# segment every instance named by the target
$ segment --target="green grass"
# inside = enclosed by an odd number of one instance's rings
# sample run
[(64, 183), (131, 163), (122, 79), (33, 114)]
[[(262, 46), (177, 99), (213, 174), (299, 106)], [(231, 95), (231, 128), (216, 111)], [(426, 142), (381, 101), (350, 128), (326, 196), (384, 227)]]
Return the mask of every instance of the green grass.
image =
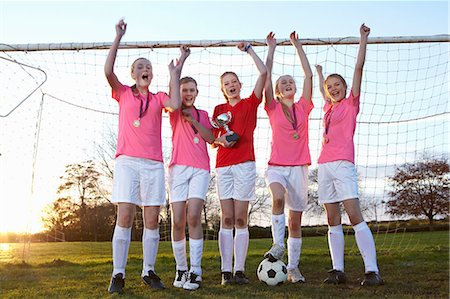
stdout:
[[(306, 284), (286, 284), (276, 287), (270, 287), (258, 282), (256, 275), (256, 269), (264, 253), (270, 247), (271, 239), (251, 240), (246, 267), (251, 282), (248, 286), (220, 286), (220, 258), (217, 241), (205, 241), (203, 263), (203, 288), (193, 292), (172, 288), (172, 283), (174, 276), (175, 263), (169, 242), (161, 242), (157, 261), (156, 270), (168, 289), (161, 291), (154, 291), (147, 288), (140, 280), (142, 261), (141, 243), (132, 241), (127, 268), (125, 294), (112, 296), (127, 298), (209, 298), (359, 298), (449, 298), (449, 232), (439, 232), (383, 234), (375, 234), (380, 271), (387, 284), (374, 288), (360, 288), (359, 283), (363, 276), (364, 266), (353, 236), (346, 236), (346, 253), (345, 260), (346, 272), (350, 282), (343, 286), (329, 286), (321, 283), (327, 271), (331, 266), (326, 237), (304, 237), (301, 261), (301, 270), (307, 280)], [(106, 292), (112, 270), (111, 247), (110, 242), (96, 243), (76, 243), (0, 244), (0, 298), (103, 298), (112, 297)]]

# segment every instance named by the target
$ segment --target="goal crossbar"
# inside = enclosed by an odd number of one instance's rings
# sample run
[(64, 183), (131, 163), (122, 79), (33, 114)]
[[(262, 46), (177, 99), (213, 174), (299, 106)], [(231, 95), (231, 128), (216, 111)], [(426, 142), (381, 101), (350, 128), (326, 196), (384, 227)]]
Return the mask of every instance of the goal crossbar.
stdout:
[[(17, 51), (54, 51), (60, 50), (64, 51), (71, 50), (95, 50), (110, 49), (112, 42), (94, 42), (90, 43), (84, 42), (79, 43), (51, 43), (17, 44), (0, 44), (0, 51), (6, 52)], [(184, 41), (147, 41), (121, 42), (119, 48), (124, 49), (149, 48), (149, 49), (176, 48), (182, 45), (186, 45), (192, 48), (225, 47), (232, 47), (243, 40), (188, 40)], [(450, 42), (450, 35), (446, 34), (426, 36), (409, 36), (387, 37), (370, 37), (367, 44), (387, 44), (410, 43), (421, 43)], [(343, 37), (341, 38), (326, 38), (300, 39), (301, 43), (306, 46), (311, 45), (338, 45), (359, 44), (359, 37)], [(253, 39), (251, 40), (246, 40), (254, 46), (266, 46), (265, 39)], [(279, 41), (278, 45), (290, 45), (290, 41), (287, 39)]]

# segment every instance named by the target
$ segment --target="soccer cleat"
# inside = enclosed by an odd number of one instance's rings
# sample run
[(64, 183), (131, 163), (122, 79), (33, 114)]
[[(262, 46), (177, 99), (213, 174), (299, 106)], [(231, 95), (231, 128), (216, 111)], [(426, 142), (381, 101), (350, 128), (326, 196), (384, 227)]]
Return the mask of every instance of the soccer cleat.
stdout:
[(196, 290), (201, 287), (202, 281), (202, 280), (201, 276), (192, 272), (190, 274), (189, 272), (189, 277), (188, 279), (183, 286), (183, 289), (188, 290)]
[(298, 268), (293, 268), (295, 269), (288, 269), (287, 278), (287, 280), (293, 283), (298, 283), (296, 282), (303, 283), (305, 282), (305, 277), (303, 276)]
[(380, 273), (372, 272), (368, 272), (364, 274), (364, 279), (361, 283), (362, 286), (376, 286), (383, 285), (384, 283), (384, 282), (379, 274)]
[(341, 271), (333, 269), (329, 271), (328, 270), (329, 276), (322, 282), (329, 284), (342, 284), (346, 283), (347, 279), (345, 273), (342, 271)]
[(154, 271), (150, 270), (148, 271), (148, 275), (141, 277), (142, 280), (145, 284), (153, 289), (163, 289), (165, 288), (160, 278), (156, 275)]
[(188, 277), (188, 271), (186, 270), (177, 270), (175, 277), (175, 279), (173, 283), (173, 286), (177, 288), (182, 288), (186, 281), (187, 281)]
[(224, 285), (230, 285), (234, 283), (235, 281), (233, 277), (231, 272), (222, 272), (222, 279), (221, 284)]
[(245, 276), (244, 272), (240, 271), (236, 271), (234, 277), (235, 283), (239, 285), (247, 284), (249, 283), (249, 279)]
[(268, 258), (269, 260), (273, 262), (276, 260), (282, 260), (284, 256), (284, 253), (285, 249), (281, 246), (277, 244), (273, 244), (270, 250), (268, 251), (264, 254), (264, 258)]
[(108, 290), (109, 293), (119, 293), (119, 294), (123, 293), (124, 283), (125, 285), (123, 275), (122, 273), (119, 273), (117, 274), (111, 278), (110, 284)]

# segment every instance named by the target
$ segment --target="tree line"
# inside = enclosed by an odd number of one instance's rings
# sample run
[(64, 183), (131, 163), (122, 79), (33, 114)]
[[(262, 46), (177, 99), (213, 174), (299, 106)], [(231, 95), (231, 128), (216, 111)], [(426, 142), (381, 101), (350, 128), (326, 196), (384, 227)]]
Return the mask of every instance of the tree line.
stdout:
[[(113, 173), (113, 169), (108, 159), (104, 158), (97, 162), (90, 160), (79, 163), (67, 165), (64, 173), (60, 178), (61, 182), (57, 190), (58, 198), (44, 209), (43, 222), (48, 234), (54, 235), (67, 241), (110, 241), (116, 221), (115, 205), (111, 204), (109, 200)], [(389, 200), (385, 201), (386, 213), (396, 217), (410, 216), (428, 219), (430, 231), (433, 229), (434, 220), (438, 217), (448, 217), (449, 209), (449, 166), (447, 158), (435, 158), (423, 157), (420, 161), (404, 164), (397, 167), (393, 175), (388, 178), (390, 190), (388, 192)], [(208, 192), (203, 211), (202, 222), (206, 239), (215, 239), (220, 223), (220, 206), (215, 190), (215, 175), (212, 174)], [(249, 211), (249, 226), (259, 221), (264, 220), (270, 224), (271, 210), (270, 196), (263, 177), (257, 177), (256, 199), (252, 204)], [(324, 210), (318, 203), (318, 194), (317, 169), (313, 169), (310, 173), (308, 193), (310, 203), (306, 212), (312, 215), (320, 216), (324, 215)], [(165, 228), (161, 230), (161, 240), (170, 240), (171, 215), (168, 202), (161, 212), (160, 226)], [(132, 240), (141, 240), (143, 222), (139, 208), (134, 224)], [(371, 210), (370, 203), (363, 200), (361, 204), (365, 211)], [(252, 237), (261, 237), (260, 229), (254, 228), (255, 233)]]

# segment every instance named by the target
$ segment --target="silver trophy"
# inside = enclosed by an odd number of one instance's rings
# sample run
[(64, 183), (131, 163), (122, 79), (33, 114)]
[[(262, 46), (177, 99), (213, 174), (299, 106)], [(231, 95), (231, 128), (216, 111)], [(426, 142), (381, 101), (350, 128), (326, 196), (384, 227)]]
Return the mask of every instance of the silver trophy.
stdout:
[(223, 127), (227, 133), (227, 136), (225, 137), (228, 142), (238, 141), (239, 139), (239, 135), (235, 133), (231, 130), (229, 129), (228, 124), (231, 122), (232, 116), (231, 112), (228, 111), (227, 113), (223, 113), (217, 116), (216, 119), (211, 122), (212, 126), (216, 128), (220, 128)]

